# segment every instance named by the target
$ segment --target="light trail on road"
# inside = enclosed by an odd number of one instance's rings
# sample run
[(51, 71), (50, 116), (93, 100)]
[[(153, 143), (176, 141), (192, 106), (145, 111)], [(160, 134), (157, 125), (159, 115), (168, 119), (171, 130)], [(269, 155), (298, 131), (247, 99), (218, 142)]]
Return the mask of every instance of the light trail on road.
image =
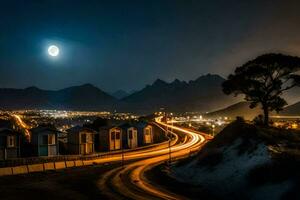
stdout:
[[(132, 152), (125, 154), (127, 160), (131, 160), (138, 159), (135, 162), (128, 164), (123, 167), (119, 167), (112, 170), (103, 175), (103, 177), (99, 180), (98, 185), (102, 192), (111, 199), (136, 199), (140, 200), (159, 199), (185, 199), (183, 197), (151, 184), (144, 175), (145, 171), (149, 170), (154, 167), (168, 160), (169, 158), (169, 146), (162, 147), (158, 146), (153, 148), (149, 151), (145, 152), (140, 151)], [(176, 139), (171, 143), (171, 156), (173, 160), (184, 157), (189, 156), (191, 151), (199, 150), (206, 141), (206, 137), (195, 131), (188, 130), (165, 123), (161, 122), (160, 118), (156, 118), (156, 123), (161, 127), (172, 129)], [(178, 134), (173, 131), (178, 132), (187, 136), (183, 143), (178, 143)]]
[[(113, 152), (91, 160), (86, 160), (85, 163), (96, 164), (107, 164), (113, 162), (118, 162), (122, 160), (122, 156), (129, 163), (121, 167), (114, 168), (111, 170), (103, 174), (97, 183), (99, 188), (108, 199), (136, 199), (140, 200), (165, 199), (184, 199), (184, 197), (180, 196), (155, 185), (149, 181), (145, 175), (145, 171), (152, 169), (152, 168), (169, 160), (171, 155), (173, 161), (181, 158), (188, 157), (193, 152), (198, 151), (207, 140), (207, 135), (195, 131), (182, 128), (162, 122), (161, 123), (161, 118), (156, 118), (155, 125), (165, 131), (166, 131), (174, 136), (168, 141), (146, 147), (143, 147), (128, 151), (120, 152)], [(30, 128), (22, 119), (19, 115), (13, 115), (18, 125), (24, 129), (26, 135), (30, 136), (28, 129)]]

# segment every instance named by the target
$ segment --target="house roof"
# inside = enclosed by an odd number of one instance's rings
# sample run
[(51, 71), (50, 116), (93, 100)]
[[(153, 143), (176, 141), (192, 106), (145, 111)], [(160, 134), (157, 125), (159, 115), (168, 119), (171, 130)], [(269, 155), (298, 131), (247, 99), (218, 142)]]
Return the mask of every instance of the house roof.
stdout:
[(8, 120), (0, 119), (0, 128), (5, 128), (12, 129), (13, 128), (13, 124), (12, 121)]
[(31, 133), (34, 134), (40, 134), (48, 131), (49, 132), (61, 133), (62, 132), (53, 127), (47, 126), (39, 126), (35, 128), (33, 128), (31, 129)]
[(126, 123), (123, 124), (119, 126), (119, 127), (125, 130), (126, 129), (133, 127), (133, 128), (137, 128), (134, 124)]
[(144, 128), (148, 126), (149, 125), (151, 124), (144, 122), (138, 122), (138, 124), (137, 122), (135, 126), (138, 128)]
[(68, 133), (73, 133), (71, 134), (80, 133), (82, 131), (88, 131), (94, 133), (96, 133), (96, 131), (90, 128), (79, 126), (75, 126), (67, 130)]
[(0, 135), (12, 135), (10, 134), (20, 135), (21, 133), (12, 129), (8, 128), (0, 128)]
[(100, 130), (108, 130), (114, 128), (122, 129), (121, 128), (120, 126), (113, 125), (109, 125), (107, 126), (100, 127)]

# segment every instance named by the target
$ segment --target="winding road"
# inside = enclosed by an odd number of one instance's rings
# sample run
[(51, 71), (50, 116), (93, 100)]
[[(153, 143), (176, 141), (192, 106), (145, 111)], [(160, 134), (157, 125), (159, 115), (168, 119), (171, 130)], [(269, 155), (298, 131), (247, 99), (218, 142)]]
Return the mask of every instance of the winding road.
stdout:
[[(176, 160), (181, 158), (188, 157), (191, 153), (199, 150), (207, 140), (211, 138), (205, 134), (189, 130), (165, 123), (161, 121), (161, 116), (155, 119), (156, 125), (160, 128), (169, 132), (172, 136), (170, 140), (159, 144), (154, 144), (150, 146), (139, 148), (135, 150), (105, 154), (99, 158), (97, 158), (90, 160), (86, 160), (91, 164), (102, 164), (119, 161), (123, 158), (129, 163), (126, 165), (112, 169), (102, 174), (97, 183), (97, 185), (103, 194), (109, 199), (134, 199), (141, 200), (166, 199), (170, 200), (181, 199), (185, 199), (185, 198), (162, 188), (150, 182), (145, 175), (145, 172), (156, 166), (169, 160), (171, 155), (172, 160)], [(18, 124), (23, 128), (28, 131), (28, 127), (18, 115), (13, 115)], [(30, 133), (25, 132), (26, 135)]]
[[(180, 196), (150, 183), (144, 175), (146, 171), (168, 160), (169, 158), (169, 145), (159, 145), (146, 150), (140, 150), (138, 151), (125, 153), (126, 160), (137, 160), (122, 167), (115, 168), (104, 174), (98, 182), (98, 186), (109, 199), (136, 199), (140, 200), (159, 199), (184, 199), (184, 197)], [(207, 137), (203, 134), (178, 127), (161, 122), (160, 118), (156, 118), (157, 125), (163, 129), (171, 129), (170, 133), (174, 135), (171, 145), (171, 155), (172, 159), (176, 159), (189, 156), (192, 150), (193, 151), (199, 150), (206, 141)], [(180, 138), (184, 138), (183, 142)]]

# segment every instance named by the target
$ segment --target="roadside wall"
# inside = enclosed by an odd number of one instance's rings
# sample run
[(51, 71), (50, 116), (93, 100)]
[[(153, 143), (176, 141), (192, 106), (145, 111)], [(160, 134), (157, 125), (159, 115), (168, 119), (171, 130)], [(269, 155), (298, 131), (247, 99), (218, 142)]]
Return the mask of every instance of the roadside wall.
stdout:
[(57, 170), (62, 169), (75, 167), (80, 166), (89, 165), (92, 163), (90, 162), (83, 161), (81, 160), (77, 160), (75, 161), (68, 161), (54, 162), (50, 162), (39, 164), (31, 164), (13, 167), (10, 167), (0, 168), (0, 176), (13, 175), (23, 174), (27, 174), (33, 172), (42, 172), (52, 170)]

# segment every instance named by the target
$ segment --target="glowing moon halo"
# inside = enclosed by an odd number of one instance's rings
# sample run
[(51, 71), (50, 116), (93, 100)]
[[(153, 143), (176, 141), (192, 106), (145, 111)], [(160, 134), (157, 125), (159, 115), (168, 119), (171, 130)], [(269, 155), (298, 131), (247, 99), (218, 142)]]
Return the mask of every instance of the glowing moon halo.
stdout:
[(59, 55), (59, 48), (57, 46), (53, 45), (49, 46), (48, 50), (48, 54), (51, 56), (55, 57)]

